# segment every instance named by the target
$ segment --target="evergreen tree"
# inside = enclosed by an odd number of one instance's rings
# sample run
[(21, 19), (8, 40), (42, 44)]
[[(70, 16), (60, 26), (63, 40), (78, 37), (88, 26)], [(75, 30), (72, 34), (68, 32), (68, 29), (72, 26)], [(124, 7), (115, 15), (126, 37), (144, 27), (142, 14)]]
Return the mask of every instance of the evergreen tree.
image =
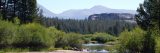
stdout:
[(43, 10), (39, 9), (38, 13), (36, 18), (34, 18), (33, 22), (38, 23), (44, 25), (44, 24), (43, 21), (44, 23), (43, 18), (44, 18), (43, 14)]
[(17, 6), (18, 10), (18, 13), (19, 11), (18, 16), (21, 21), (21, 23), (25, 23), (32, 22), (34, 18), (35, 19), (37, 16), (37, 4), (36, 0), (19, 0), (18, 5), (17, 3), (18, 7)]
[(145, 36), (145, 39), (143, 45), (144, 43), (143, 48), (143, 49), (142, 53), (155, 53), (155, 43), (154, 36), (152, 34), (154, 33), (152, 31), (156, 32), (152, 29), (157, 28), (159, 28), (159, 29), (154, 29), (159, 31), (159, 30), (160, 28), (160, 17), (159, 19), (160, 15), (160, 0), (144, 0), (144, 3), (139, 5), (141, 6), (136, 10), (139, 12), (137, 16), (136, 14), (136, 19), (138, 24), (140, 27), (148, 32)]
[(37, 1), (35, 0), (0, 0), (0, 12), (2, 15), (4, 20), (14, 21), (14, 18), (17, 17), (20, 19), (21, 23), (25, 23), (32, 22), (37, 16)]
[(136, 16), (137, 18), (136, 17), (137, 21), (137, 22), (143, 29), (147, 30), (156, 26), (157, 24), (160, 28), (160, 20), (159, 22), (160, 18), (159, 19), (160, 15), (160, 6), (159, 8), (160, 4), (160, 1), (159, 3), (160, 0), (146, 0), (144, 2), (144, 4), (140, 4), (140, 7), (136, 10), (140, 13)]
[(3, 16), (3, 19), (7, 20), (11, 20), (9, 21), (13, 20), (13, 17), (15, 17), (16, 10), (16, 6), (17, 0), (0, 0), (0, 11)]
[(2, 11), (2, 1), (0, 0), (0, 15)]

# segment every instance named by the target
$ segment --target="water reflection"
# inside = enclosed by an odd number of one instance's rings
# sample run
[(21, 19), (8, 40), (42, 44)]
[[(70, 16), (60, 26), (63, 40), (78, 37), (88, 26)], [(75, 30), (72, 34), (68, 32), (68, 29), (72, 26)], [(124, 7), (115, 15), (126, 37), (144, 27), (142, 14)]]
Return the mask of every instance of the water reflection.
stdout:
[(83, 44), (83, 49), (84, 47), (83, 51), (85, 52), (94, 53), (108, 53), (110, 51), (105, 50), (105, 45), (103, 44), (94, 44), (90, 43), (88, 44)]

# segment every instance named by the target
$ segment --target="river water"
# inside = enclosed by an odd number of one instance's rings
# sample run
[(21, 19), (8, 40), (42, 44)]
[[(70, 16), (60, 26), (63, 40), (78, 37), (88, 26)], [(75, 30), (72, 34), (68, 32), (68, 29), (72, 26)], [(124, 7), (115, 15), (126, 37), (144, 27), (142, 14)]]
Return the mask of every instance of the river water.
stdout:
[(84, 44), (82, 45), (84, 49), (83, 50), (84, 52), (95, 53), (109, 53), (109, 51), (105, 50), (105, 45), (103, 44), (94, 44), (90, 43), (88, 44)]

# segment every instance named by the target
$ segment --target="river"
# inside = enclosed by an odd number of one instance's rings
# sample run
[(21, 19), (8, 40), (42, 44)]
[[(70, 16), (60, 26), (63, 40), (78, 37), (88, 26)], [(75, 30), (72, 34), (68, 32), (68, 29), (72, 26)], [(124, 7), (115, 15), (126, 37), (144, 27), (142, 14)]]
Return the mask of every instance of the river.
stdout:
[(88, 44), (82, 44), (84, 53), (85, 52), (94, 53), (109, 53), (109, 51), (105, 50), (105, 44), (94, 44), (90, 43)]

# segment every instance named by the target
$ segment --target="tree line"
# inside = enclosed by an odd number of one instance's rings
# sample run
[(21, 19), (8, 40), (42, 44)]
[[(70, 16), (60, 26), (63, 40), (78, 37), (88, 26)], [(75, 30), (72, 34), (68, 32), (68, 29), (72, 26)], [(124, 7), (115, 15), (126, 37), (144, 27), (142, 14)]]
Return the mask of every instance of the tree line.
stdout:
[(108, 33), (112, 35), (118, 36), (123, 30), (127, 29), (130, 30), (131, 30), (138, 24), (134, 23), (128, 22), (124, 20), (113, 19), (97, 20), (87, 20), (89, 19), (82, 20), (66, 19), (50, 18), (43, 18), (43, 25), (47, 27), (51, 26), (55, 26), (57, 29), (67, 32), (72, 32), (84, 34), (92, 34), (97, 32), (101, 32)]

